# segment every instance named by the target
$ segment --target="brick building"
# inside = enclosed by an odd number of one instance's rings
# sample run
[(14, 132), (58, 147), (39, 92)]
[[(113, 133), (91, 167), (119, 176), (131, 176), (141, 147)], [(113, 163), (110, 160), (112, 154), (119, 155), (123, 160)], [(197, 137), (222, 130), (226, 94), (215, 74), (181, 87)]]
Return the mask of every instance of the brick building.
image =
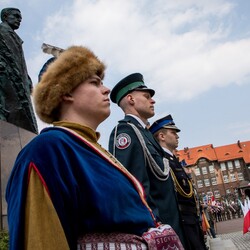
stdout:
[(236, 143), (223, 146), (215, 147), (211, 144), (190, 148), (185, 148), (182, 150), (176, 151), (180, 161), (185, 161), (187, 169), (191, 174), (195, 185), (199, 194), (202, 195), (206, 194), (209, 196), (214, 195), (215, 199), (219, 199), (224, 196), (232, 194), (241, 195), (241, 189), (247, 188), (250, 181), (250, 141), (241, 142), (239, 141)]

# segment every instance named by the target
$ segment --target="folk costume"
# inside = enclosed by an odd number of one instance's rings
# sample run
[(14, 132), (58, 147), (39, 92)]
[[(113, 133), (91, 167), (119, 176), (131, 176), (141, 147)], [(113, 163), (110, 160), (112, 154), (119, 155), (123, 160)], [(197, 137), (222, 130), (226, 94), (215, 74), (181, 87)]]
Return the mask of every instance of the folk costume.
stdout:
[[(169, 164), (167, 159), (163, 159), (164, 152), (149, 130), (147, 129), (145, 124), (138, 117), (128, 114), (124, 119), (119, 121), (117, 126), (112, 131), (109, 140), (109, 150), (128, 170), (133, 175), (140, 181), (144, 188), (148, 204), (158, 219), (163, 223), (170, 224), (178, 235), (183, 245), (185, 245), (178, 208), (177, 200), (172, 179), (169, 172), (170, 169)], [(111, 100), (114, 102), (119, 104), (120, 100), (129, 92), (134, 90), (149, 91), (152, 97), (154, 91), (145, 87), (141, 74), (136, 73), (130, 75), (119, 82), (114, 88), (111, 93)]]
[[(182, 222), (186, 240), (187, 240), (186, 248), (192, 250), (199, 250), (206, 249), (204, 238), (201, 228), (199, 217), (199, 203), (196, 198), (195, 190), (191, 180), (174, 154), (168, 149), (163, 147), (164, 151), (164, 155), (169, 161), (171, 169), (171, 174), (174, 181), (181, 217)], [(153, 123), (149, 130), (154, 134), (158, 131), (163, 128), (168, 129), (173, 129), (177, 131), (175, 132), (180, 132), (180, 129), (176, 127), (171, 115), (165, 117), (158, 120)]]
[[(6, 198), (8, 205), (8, 217), (10, 236), (10, 249), (76, 249), (77, 239), (86, 233), (101, 232), (123, 232), (140, 235), (150, 227), (154, 227), (155, 223), (150, 210), (147, 206), (137, 181), (109, 154), (102, 149), (97, 142), (98, 136), (92, 129), (75, 124), (59, 122), (57, 126), (45, 129), (24, 148), (18, 156), (8, 183), (6, 194)], [(60, 125), (68, 128), (57, 127)], [(42, 243), (46, 245), (38, 246)]]

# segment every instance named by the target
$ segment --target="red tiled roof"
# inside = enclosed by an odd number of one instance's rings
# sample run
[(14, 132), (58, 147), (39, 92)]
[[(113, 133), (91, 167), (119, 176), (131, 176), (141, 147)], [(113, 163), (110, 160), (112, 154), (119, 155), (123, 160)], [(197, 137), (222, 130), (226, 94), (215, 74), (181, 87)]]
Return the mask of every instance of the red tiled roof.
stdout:
[(205, 158), (211, 161), (216, 161), (220, 162), (237, 159), (242, 158), (244, 159), (245, 163), (250, 163), (250, 141), (241, 142), (239, 141), (236, 143), (217, 147), (213, 147), (213, 145), (211, 144), (201, 146), (192, 148), (185, 148), (182, 150), (178, 150), (177, 153), (177, 157), (178, 155), (180, 161), (185, 160), (188, 166), (189, 165), (195, 165), (200, 158)]

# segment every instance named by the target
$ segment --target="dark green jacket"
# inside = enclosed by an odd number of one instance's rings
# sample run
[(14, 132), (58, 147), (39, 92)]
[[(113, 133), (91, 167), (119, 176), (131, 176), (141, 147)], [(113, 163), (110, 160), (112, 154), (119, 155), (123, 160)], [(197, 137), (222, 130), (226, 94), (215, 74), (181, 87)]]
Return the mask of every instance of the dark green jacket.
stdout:
[(144, 153), (140, 142), (132, 127), (127, 123), (132, 123), (138, 128), (142, 135), (148, 149), (155, 161), (163, 171), (163, 159), (164, 151), (148, 130), (144, 129), (138, 121), (131, 116), (127, 115), (123, 120), (119, 121), (116, 134), (115, 133), (116, 128), (114, 128), (110, 136), (109, 145), (109, 151), (140, 181), (144, 188), (148, 204), (151, 208), (158, 219), (163, 223), (171, 225), (179, 236), (183, 243), (183, 236), (176, 194), (171, 176), (165, 181), (159, 180), (151, 170), (148, 163), (145, 159)]

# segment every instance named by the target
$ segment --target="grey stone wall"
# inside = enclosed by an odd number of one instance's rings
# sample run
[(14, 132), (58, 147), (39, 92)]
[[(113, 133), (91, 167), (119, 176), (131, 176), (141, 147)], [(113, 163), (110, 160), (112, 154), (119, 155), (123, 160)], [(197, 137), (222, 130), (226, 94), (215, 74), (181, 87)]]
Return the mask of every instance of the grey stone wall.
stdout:
[(7, 204), (5, 200), (5, 194), (7, 182), (16, 158), (16, 157), (20, 151), (32, 138), (36, 136), (36, 134), (29, 131), (16, 126), (10, 123), (0, 120), (0, 187), (1, 191), (0, 208), (0, 229), (8, 229), (7, 220)]

